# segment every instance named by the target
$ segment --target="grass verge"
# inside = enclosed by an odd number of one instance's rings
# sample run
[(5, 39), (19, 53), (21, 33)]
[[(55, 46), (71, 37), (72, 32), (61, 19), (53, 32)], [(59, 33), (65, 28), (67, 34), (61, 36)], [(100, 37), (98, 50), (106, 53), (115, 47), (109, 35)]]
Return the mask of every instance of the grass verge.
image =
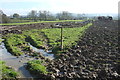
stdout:
[(11, 80), (15, 80), (16, 78), (19, 74), (16, 72), (11, 68), (5, 65), (5, 62), (1, 61), (0, 62), (0, 70), (2, 78), (1, 80), (9, 80), (7, 79)]
[(39, 74), (37, 75), (42, 74), (47, 74), (48, 72), (45, 66), (44, 66), (42, 61), (38, 60), (31, 60), (33, 61), (29, 61), (27, 64), (27, 67), (30, 72), (34, 74)]

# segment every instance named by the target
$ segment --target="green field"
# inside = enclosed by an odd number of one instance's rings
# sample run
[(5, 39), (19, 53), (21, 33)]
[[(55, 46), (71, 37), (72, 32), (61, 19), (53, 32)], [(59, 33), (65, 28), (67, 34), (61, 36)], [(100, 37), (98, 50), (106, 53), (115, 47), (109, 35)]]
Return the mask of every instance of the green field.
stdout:
[[(7, 49), (9, 49), (7, 50), (13, 54), (13, 55), (18, 56), (24, 54), (24, 51), (27, 51), (25, 50), (29, 51), (30, 49), (30, 47), (26, 44), (29, 43), (38, 48), (46, 48), (46, 45), (48, 45), (48, 48), (52, 50), (53, 50), (54, 53), (58, 53), (56, 52), (60, 51), (61, 41), (61, 29), (59, 28), (50, 28), (48, 29), (34, 29), (23, 31), (23, 33), (21, 34), (8, 34), (5, 38), (4, 36), (5, 42), (4, 40)], [(85, 31), (88, 27), (92, 25), (92, 23), (90, 23), (82, 27), (68, 28), (63, 28), (63, 50), (67, 50), (68, 48), (72, 48), (71, 47), (76, 45), (78, 40), (79, 40), (79, 38), (83, 36)]]
[(77, 21), (84, 21), (82, 20), (61, 20), (57, 21), (43, 21), (33, 22), (29, 22), (17, 23), (8, 23), (0, 24), (1, 25), (7, 25), (5, 26), (10, 25), (20, 25), (29, 24), (42, 23), (43, 23), (56, 22), (69, 22), (74, 21), (72, 22)]
[(26, 20), (16, 19), (12, 19), (11, 18), (10, 23), (20, 23), (31, 22), (31, 20)]
[[(77, 44), (76, 42), (78, 41), (80, 37), (84, 35), (85, 30), (91, 25), (93, 25), (91, 23), (83, 27), (69, 28), (63, 28), (63, 45), (64, 49), (70, 48), (71, 47)], [(48, 44), (52, 47), (53, 47), (53, 49), (57, 47), (60, 47), (61, 43), (61, 29), (59, 28), (53, 28), (49, 29), (42, 29), (42, 33), (43, 31), (46, 36), (47, 36), (48, 40)]]

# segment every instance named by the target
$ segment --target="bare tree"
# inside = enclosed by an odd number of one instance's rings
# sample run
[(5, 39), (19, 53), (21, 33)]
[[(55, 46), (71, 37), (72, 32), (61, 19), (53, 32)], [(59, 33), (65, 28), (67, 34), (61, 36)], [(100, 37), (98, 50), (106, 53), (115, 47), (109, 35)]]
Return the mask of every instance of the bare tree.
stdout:
[(10, 18), (8, 18), (6, 14), (5, 15), (1, 9), (0, 12), (0, 23), (9, 23), (10, 22)]
[(39, 11), (38, 15), (39, 15), (40, 20), (46, 20), (46, 12), (48, 11)]
[(33, 21), (37, 21), (37, 11), (33, 10), (28, 14), (28, 17), (32, 19)]
[(72, 13), (66, 12), (68, 11), (64, 11), (61, 13), (57, 13), (57, 16), (56, 17), (60, 20), (68, 20), (73, 19)]
[(38, 15), (40, 19), (41, 20), (45, 20), (43, 21), (50, 20), (56, 20), (55, 17), (56, 16), (54, 16), (48, 11), (39, 11)]

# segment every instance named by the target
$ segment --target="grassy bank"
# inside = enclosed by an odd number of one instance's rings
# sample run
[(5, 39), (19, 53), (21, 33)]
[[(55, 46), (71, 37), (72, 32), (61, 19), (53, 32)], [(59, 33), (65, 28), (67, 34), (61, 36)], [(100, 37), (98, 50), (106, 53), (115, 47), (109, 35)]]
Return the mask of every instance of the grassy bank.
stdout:
[(43, 64), (45, 63), (39, 60), (31, 60), (33, 61), (29, 61), (27, 64), (27, 67), (28, 69), (31, 73), (39, 75), (40, 74), (47, 74), (48, 72), (46, 68)]
[(25, 36), (21, 34), (9, 34), (5, 37), (3, 38), (5, 39), (4, 42), (6, 47), (9, 52), (16, 56), (18, 56), (24, 54), (22, 51), (23, 49), (26, 50), (28, 50), (26, 49), (30, 47), (26, 46), (22, 46), (27, 43), (25, 41)]
[(23, 35), (27, 36), (26, 37), (26, 41), (30, 43), (32, 45), (38, 48), (42, 48), (45, 47), (44, 43), (45, 45), (44, 41), (45, 43), (45, 37), (42, 35), (41, 30), (35, 29), (31, 29), (33, 30), (27, 30), (23, 32)]
[(11, 68), (5, 65), (5, 62), (1, 61), (0, 62), (0, 73), (2, 74), (0, 74), (2, 77), (2, 79), (0, 80), (9, 80), (7, 79), (11, 80), (15, 80), (16, 78), (19, 74), (16, 72)]

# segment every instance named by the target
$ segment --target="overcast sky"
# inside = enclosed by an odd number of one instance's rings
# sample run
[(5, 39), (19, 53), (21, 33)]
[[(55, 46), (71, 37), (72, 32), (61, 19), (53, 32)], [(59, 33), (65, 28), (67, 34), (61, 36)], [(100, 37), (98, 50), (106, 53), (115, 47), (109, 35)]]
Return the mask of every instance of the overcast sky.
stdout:
[(21, 15), (25, 15), (32, 10), (38, 10), (36, 11), (43, 10), (47, 10), (51, 12), (55, 13), (63, 11), (67, 11), (73, 13), (99, 13), (97, 14), (106, 13), (118, 13), (118, 1), (120, 0), (0, 0), (0, 5), (1, 9), (4, 13), (8, 15), (12, 15), (14, 13), (19, 13)]

